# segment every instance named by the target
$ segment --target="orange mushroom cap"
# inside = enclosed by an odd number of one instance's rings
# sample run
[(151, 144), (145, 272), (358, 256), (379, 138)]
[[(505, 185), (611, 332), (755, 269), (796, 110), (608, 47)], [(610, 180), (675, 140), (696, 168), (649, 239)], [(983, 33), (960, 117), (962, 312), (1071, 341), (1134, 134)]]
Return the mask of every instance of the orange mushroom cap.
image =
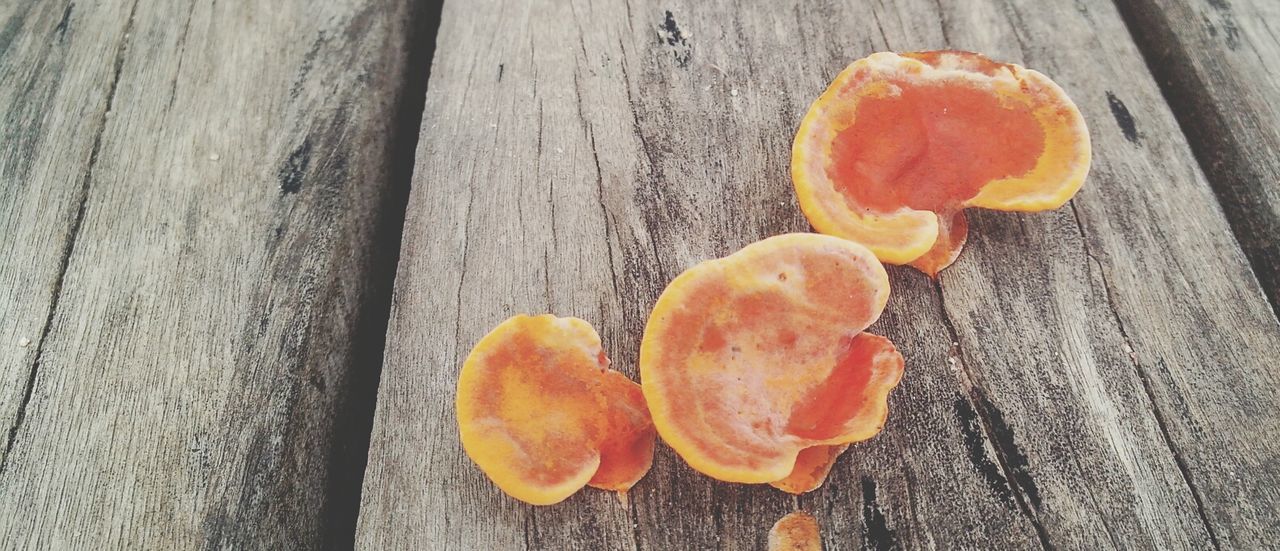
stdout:
[(998, 63), (976, 53), (953, 51), (902, 53), (880, 52), (856, 61), (843, 70), (810, 108), (799, 128), (792, 151), (792, 175), (801, 208), (817, 231), (863, 243), (886, 263), (913, 265), (932, 276), (955, 260), (968, 231), (962, 211), (969, 206), (1011, 211), (1036, 211), (1057, 208), (1070, 199), (1084, 183), (1090, 164), (1090, 141), (1085, 121), (1065, 92), (1045, 75), (1014, 64)]
[(797, 511), (784, 516), (776, 522), (769, 532), (767, 551), (821, 551), (822, 548), (819, 527), (815, 518), (808, 513)]
[(466, 453), (496, 485), (512, 497), (540, 506), (560, 502), (586, 485), (624, 493), (638, 481), (651, 467), (655, 433), (639, 386), (620, 373), (610, 369), (597, 332), (582, 319), (517, 315), (498, 325), (477, 343), (464, 363), (459, 377), (456, 405), (461, 440)]
[[(727, 257), (700, 263), (674, 279), (657, 301), (644, 332), (640, 354), (642, 388), (659, 435), (695, 469), (722, 481), (765, 484), (791, 478), (801, 451), (818, 446), (839, 446), (869, 438), (881, 431), (887, 415), (887, 396), (903, 374), (902, 357), (887, 339), (861, 332), (881, 315), (890, 291), (885, 269), (865, 247), (843, 239), (815, 234), (785, 234), (754, 243)], [(791, 488), (817, 487), (829, 468), (815, 482), (802, 477), (817, 477), (812, 465), (802, 465), (798, 477), (782, 484)]]

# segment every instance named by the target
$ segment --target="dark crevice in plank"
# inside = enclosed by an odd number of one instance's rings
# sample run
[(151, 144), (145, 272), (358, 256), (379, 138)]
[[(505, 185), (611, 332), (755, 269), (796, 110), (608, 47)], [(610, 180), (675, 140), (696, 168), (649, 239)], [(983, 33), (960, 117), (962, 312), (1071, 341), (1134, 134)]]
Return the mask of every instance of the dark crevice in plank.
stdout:
[(937, 294), (941, 319), (953, 344), (953, 356), (958, 363), (959, 371), (967, 380), (968, 405), (977, 415), (984, 436), (994, 449), (1000, 472), (1009, 488), (1019, 509), (1032, 525), (1043, 548), (1047, 550), (1055, 549), (1046, 530), (1033, 510), (1039, 508), (1038, 490), (1026, 469), (1026, 458), (1013, 441), (1013, 436), (1000, 415), (979, 388), (968, 368), (968, 361), (964, 356), (957, 329), (947, 309), (941, 279), (934, 279), (933, 284)]
[(900, 548), (898, 544), (895, 531), (889, 528), (877, 501), (876, 486), (874, 479), (864, 475), (861, 479), (861, 487), (863, 499), (863, 526), (864, 548), (879, 551), (887, 551)]
[(353, 547), (378, 389), (381, 376), (396, 268), (399, 262), (402, 235), (427, 88), (443, 1), (423, 2), (412, 12), (404, 47), (407, 53), (401, 80), (404, 84), (399, 97), (387, 162), (390, 182), (378, 208), (380, 215), (370, 244), (376, 249), (367, 273), (371, 291), (367, 301), (360, 307), (353, 343), (348, 394), (337, 410), (336, 442), (330, 453), (331, 476), (327, 487), (326, 545), (335, 549), (349, 549)]
[[(59, 255), (57, 274), (52, 286), (50, 302), (42, 330), (37, 342), (33, 361), (27, 374), (24, 391), (12, 425), (9, 429), (3, 453), (0, 457), (0, 475), (4, 474), (18, 433), (26, 417), (26, 411), (31, 399), (41, 363), (44, 346), (51, 331), (61, 295), (63, 283), (84, 217), (94, 168), (97, 161), (107, 120), (112, 111), (118, 84), (120, 79), (138, 2), (135, 0), (130, 9), (129, 16), (114, 57), (111, 79), (106, 97), (106, 108), (95, 123), (96, 133), (86, 167), (75, 200), (78, 207), (67, 231), (67, 236)], [(62, 27), (70, 14), (70, 5), (63, 16), (64, 20), (58, 25)]]
[(1127, 353), (1144, 390), (1164, 443), (1171, 453), (1183, 480), (1195, 502), (1197, 513), (1215, 549), (1220, 549), (1217, 536), (1207, 516), (1202, 497), (1194, 484), (1188, 467), (1182, 455), (1176, 447), (1170, 435), (1165, 415), (1159, 407), (1148, 374), (1136, 357), (1130, 336), (1120, 316), (1114, 298), (1112, 288), (1102, 264), (1096, 256), (1091, 247), (1080, 215), (1074, 200), (1068, 203), (1080, 235), (1086, 257), (1097, 271), (1102, 286), (1108, 309), (1111, 313)]
[[(465, 284), (467, 270), (466, 270), (470, 241), (464, 239), (461, 257), (459, 283), (455, 292), (455, 320), (462, 320), (462, 294)], [(474, 211), (474, 193), (473, 182), (469, 182), (468, 189), (469, 196), (462, 231), (466, 234), (470, 233), (471, 216)], [(461, 348), (454, 350), (453, 364), (457, 365), (460, 360)], [(461, 339), (461, 323), (455, 329), (455, 339)]]
[(631, 535), (635, 551), (642, 551), (644, 548), (642, 544), (643, 539), (641, 536), (640, 523), (636, 508), (628, 503), (626, 504), (627, 516), (631, 523)]
[(949, 31), (950, 23), (947, 18), (947, 12), (942, 5), (941, 0), (934, 0), (934, 4), (937, 10), (939, 29), (942, 35), (943, 43), (949, 46), (952, 44)]
[[(178, 56), (176, 68), (173, 73), (174, 77), (171, 83), (171, 90), (169, 99), (166, 107), (166, 111), (171, 110), (174, 102), (177, 98), (179, 77), (182, 73), (182, 63), (186, 56)], [(190, 33), (191, 21), (196, 5), (192, 3), (188, 12), (184, 23), (182, 32), (175, 46), (176, 51), (185, 52), (187, 39)], [(71, 4), (68, 8), (68, 15), (70, 10)]]
[[(599, 152), (596, 143), (594, 130), (589, 130), (588, 135), (595, 171), (596, 195), (597, 202), (605, 221), (604, 227), (605, 233), (605, 243), (608, 254), (608, 262), (610, 273), (610, 280), (615, 296), (621, 296), (621, 290), (618, 285), (619, 280), (615, 266), (616, 263), (613, 244), (612, 227), (615, 223), (612, 215), (605, 202), (604, 194), (605, 187), (603, 179), (603, 173), (599, 158)], [(581, 104), (579, 99), (579, 109)]]
[[(1151, 0), (1114, 0), (1119, 12), (1187, 140), (1197, 161), (1217, 197), (1235, 237), (1244, 252), (1276, 315), (1280, 319), (1280, 215), (1267, 208), (1263, 187), (1275, 184), (1256, 159), (1252, 159), (1247, 147), (1249, 140), (1257, 138), (1257, 132), (1236, 132), (1223, 110), (1241, 109), (1241, 104), (1215, 95), (1193, 63), (1197, 53), (1188, 50), (1189, 45), (1177, 36), (1168, 12)], [(1228, 18), (1227, 42), (1229, 49), (1236, 49), (1239, 31)], [(1219, 2), (1210, 3), (1230, 15), (1229, 7)]]
[(60, 40), (64, 37), (70, 21), (71, 15), (75, 6), (75, 2), (70, 2), (65, 9), (54, 31), (58, 34)]

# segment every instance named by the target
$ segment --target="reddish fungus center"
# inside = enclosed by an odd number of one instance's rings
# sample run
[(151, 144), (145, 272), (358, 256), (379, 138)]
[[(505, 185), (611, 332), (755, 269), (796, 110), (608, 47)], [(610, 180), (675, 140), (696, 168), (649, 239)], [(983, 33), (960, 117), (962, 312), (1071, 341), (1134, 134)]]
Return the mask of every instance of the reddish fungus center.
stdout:
[(1003, 101), (992, 92), (975, 88), (966, 82), (920, 84), (897, 80), (891, 82), (901, 93), (862, 97), (857, 104), (854, 123), (838, 132), (831, 146), (831, 159), (826, 170), (835, 187), (853, 205), (881, 212), (891, 212), (903, 205), (916, 210), (947, 211), (975, 196), (989, 181), (1024, 175), (1033, 169), (1044, 148), (1045, 134), (1029, 106), (1009, 99)]
[(789, 417), (787, 431), (799, 437), (817, 440), (825, 440), (839, 435), (844, 424), (863, 408), (867, 397), (860, 390), (865, 388), (871, 380), (875, 356), (880, 350), (866, 334), (861, 334), (843, 340), (842, 344), (847, 350), (823, 382), (810, 390), (801, 401), (796, 404)]

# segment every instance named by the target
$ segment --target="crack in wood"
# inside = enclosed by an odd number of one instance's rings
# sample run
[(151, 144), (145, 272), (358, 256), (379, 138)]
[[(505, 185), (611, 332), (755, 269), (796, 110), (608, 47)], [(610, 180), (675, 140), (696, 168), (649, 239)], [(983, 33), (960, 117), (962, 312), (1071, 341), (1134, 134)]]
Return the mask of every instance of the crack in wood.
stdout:
[(1079, 233), (1085, 255), (1096, 269), (1103, 286), (1104, 298), (1126, 349), (1127, 354), (1148, 399), (1152, 413), (1164, 443), (1168, 449), (1195, 504), (1197, 514), (1205, 529), (1215, 550), (1221, 549), (1217, 536), (1207, 516), (1203, 500), (1194, 484), (1188, 466), (1171, 438), (1165, 416), (1159, 406), (1148, 374), (1137, 358), (1131, 339), (1119, 313), (1113, 294), (1113, 290), (1101, 261), (1096, 257), (1090, 245), (1075, 200), (1069, 203)]
[[(195, 10), (196, 3), (192, 2), (185, 21), (183, 25), (183, 30), (175, 45), (174, 50), (179, 53), (177, 57), (177, 64), (173, 74), (175, 74), (170, 86), (170, 96), (166, 107), (166, 111), (171, 110), (177, 94), (177, 86), (181, 75), (181, 71), (185, 54), (185, 48), (186, 42), (190, 29), (191, 20)], [(71, 4), (68, 9), (60, 26), (65, 25), (66, 22), (65, 17), (69, 16), (71, 7), (75, 4)]]
[[(656, 182), (660, 177), (653, 172), (659, 170), (654, 158), (653, 150), (640, 124), (638, 109), (638, 105), (632, 91), (632, 85), (626, 65), (627, 56), (624, 46), (619, 42), (622, 53), (622, 59), (620, 65), (628, 98), (632, 120), (633, 133), (640, 143), (640, 149), (644, 156), (646, 173), (645, 183), (647, 188), (654, 193), (653, 202), (657, 204), (666, 204), (666, 199), (660, 187)], [(646, 230), (646, 236), (652, 249), (653, 259), (660, 276), (669, 277), (662, 261), (662, 256), (658, 250), (657, 231), (658, 221), (654, 219), (657, 214), (652, 208), (646, 208), (642, 204), (643, 220)]]
[(947, 47), (952, 47), (952, 42), (948, 31), (949, 22), (946, 16), (947, 12), (943, 7), (940, 0), (934, 0), (934, 4), (937, 10), (937, 14), (939, 23), (939, 27), (941, 32), (944, 43)]
[(878, 551), (888, 551), (899, 548), (895, 531), (890, 529), (877, 501), (877, 493), (875, 480), (868, 476), (862, 476), (861, 481), (861, 486), (863, 502), (862, 514), (864, 543), (863, 548)]
[(589, 142), (594, 163), (596, 178), (597, 201), (602, 213), (602, 221), (605, 231), (605, 241), (608, 257), (611, 284), (616, 298), (622, 301), (622, 296), (615, 267), (615, 261), (612, 234), (613, 217), (606, 205), (604, 199), (604, 191), (603, 176), (596, 144), (594, 130), (589, 131)]
[(1010, 507), (1016, 507), (1012, 487), (1002, 471), (1000, 466), (987, 455), (986, 443), (988, 440), (983, 432), (982, 425), (977, 413), (965, 395), (957, 393), (953, 406), (957, 422), (959, 423), (969, 458), (978, 472), (985, 480), (989, 489), (1004, 503)]
[(65, 33), (68, 27), (72, 12), (75, 6), (75, 2), (70, 2), (65, 9), (54, 31), (58, 34), (60, 41), (65, 37)]
[(525, 549), (530, 550), (537, 549), (534, 545), (536, 529), (535, 511), (530, 508), (530, 509), (525, 517), (524, 528), (523, 526)]
[(468, 200), (466, 213), (464, 216), (461, 263), (460, 262), (459, 280), (455, 296), (455, 319), (454, 354), (453, 365), (458, 365), (461, 358), (462, 295), (465, 285), (470, 238), (471, 216), (473, 209), (475, 191), (472, 186), (473, 182), (468, 183)]
[(886, 50), (893, 50), (892, 46), (891, 46), (887, 36), (881, 23), (878, 10), (872, 7), (871, 11), (875, 24), (880, 34), (882, 40), (882, 44)]
[[(10, 426), (3, 451), (0, 455), (0, 478), (5, 473), (19, 431), (26, 418), (27, 409), (30, 403), (43, 357), (44, 346), (51, 331), (60, 301), (64, 281), (86, 211), (93, 172), (97, 162), (107, 121), (112, 111), (139, 0), (135, 0), (131, 7), (120, 41), (117, 46), (113, 64), (113, 71), (106, 98), (106, 107), (96, 124), (97, 130), (83, 177), (77, 193), (77, 211), (67, 232), (67, 238), (60, 253), (56, 277), (52, 286), (51, 297), (44, 326), (37, 341), (33, 361), (26, 377), (24, 391), (16, 412), (14, 423)], [(64, 16), (69, 16), (70, 6)]]
[[(1098, 517), (1115, 549), (1125, 549), (1126, 545), (1118, 538), (1116, 533), (1105, 515)], [(1098, 500), (1092, 484), (1084, 484), (1083, 487), (1091, 503), (1096, 510), (1102, 510)], [(1071, 455), (1072, 462), (1077, 470), (1081, 472), (1085, 472), (1085, 468), (1080, 459), (1079, 455)], [(1071, 431), (1064, 431), (1064, 435), (1072, 448), (1080, 448), (1074, 439)]]
[[(933, 279), (933, 285), (937, 294), (942, 321), (948, 332), (949, 337), (957, 349), (957, 361), (960, 372), (967, 380), (970, 405), (978, 415), (985, 437), (991, 444), (1002, 472), (1011, 489), (1019, 509), (1032, 525), (1043, 548), (1047, 550), (1055, 549), (1045, 528), (1028, 503), (1027, 489), (1021, 486), (1019, 477), (1011, 476), (1013, 472), (1010, 462), (1009, 456), (1019, 457), (1022, 453), (1015, 449), (1003, 449), (1012, 443), (1011, 438), (1001, 438), (993, 422), (993, 412), (987, 410), (991, 403), (982, 397), (980, 390), (969, 370), (955, 325), (946, 306), (941, 280)], [(1030, 480), (1028, 474), (1026, 480)]]

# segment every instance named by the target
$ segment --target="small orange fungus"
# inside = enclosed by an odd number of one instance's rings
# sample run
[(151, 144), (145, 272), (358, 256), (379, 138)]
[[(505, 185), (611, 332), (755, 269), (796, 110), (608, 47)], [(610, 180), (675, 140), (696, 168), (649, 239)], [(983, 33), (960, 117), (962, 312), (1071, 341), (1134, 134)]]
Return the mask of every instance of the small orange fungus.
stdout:
[(792, 151), (792, 175), (801, 208), (817, 231), (863, 243), (885, 263), (911, 264), (932, 276), (956, 260), (968, 230), (963, 210), (969, 206), (1009, 211), (1037, 211), (1057, 208), (1069, 200), (1083, 184), (1091, 162), (1090, 140), (1083, 116), (1061, 88), (1043, 74), (1014, 64), (996, 63), (977, 53), (954, 51), (902, 53), (881, 52), (856, 61), (842, 71), (810, 108), (799, 128)]
[(768, 537), (767, 551), (821, 551), (822, 547), (819, 529), (816, 519), (808, 513), (797, 511), (784, 516), (776, 522), (769, 532)]
[(868, 249), (851, 241), (817, 234), (786, 234), (754, 243), (727, 257), (700, 263), (677, 277), (660, 296), (649, 319), (641, 345), (640, 366), (643, 391), (660, 436), (696, 470), (725, 482), (772, 483), (786, 491), (803, 492), (820, 486), (837, 454), (848, 444), (870, 438), (881, 430), (887, 417), (887, 397), (903, 373), (903, 359), (889, 340), (862, 331), (881, 314), (890, 293), (886, 270)]
[(582, 319), (518, 315), (503, 322), (479, 341), (464, 362), (458, 383), (456, 407), (462, 445), (469, 456), (499, 488), (515, 498), (538, 506), (562, 501), (586, 485), (624, 493), (647, 472), (652, 462), (655, 433), (640, 387), (619, 372), (611, 370), (597, 332)]

